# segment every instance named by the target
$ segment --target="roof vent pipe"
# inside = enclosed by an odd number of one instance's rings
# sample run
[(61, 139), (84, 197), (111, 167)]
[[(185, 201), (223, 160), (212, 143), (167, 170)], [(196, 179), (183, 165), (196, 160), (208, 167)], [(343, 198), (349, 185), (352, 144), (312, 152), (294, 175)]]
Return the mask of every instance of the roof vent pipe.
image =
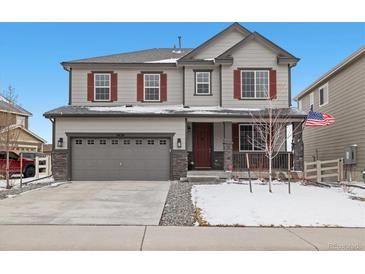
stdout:
[(181, 45), (182, 47), (181, 42), (182, 36), (178, 36), (179, 44), (179, 49), (181, 49)]

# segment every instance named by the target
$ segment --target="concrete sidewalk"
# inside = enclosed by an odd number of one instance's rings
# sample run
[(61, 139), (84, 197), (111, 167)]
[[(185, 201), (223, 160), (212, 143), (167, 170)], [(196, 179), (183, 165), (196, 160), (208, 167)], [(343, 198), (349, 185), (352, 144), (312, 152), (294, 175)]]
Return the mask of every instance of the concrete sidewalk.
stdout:
[(173, 227), (151, 226), (80, 226), (73, 225), (69, 226), (63, 225), (0, 225), (0, 250), (125, 250), (136, 251), (141, 250), (206, 251), (215, 250), (219, 251), (228, 250), (311, 250), (365, 250), (365, 229), (361, 228), (285, 228), (235, 227)]

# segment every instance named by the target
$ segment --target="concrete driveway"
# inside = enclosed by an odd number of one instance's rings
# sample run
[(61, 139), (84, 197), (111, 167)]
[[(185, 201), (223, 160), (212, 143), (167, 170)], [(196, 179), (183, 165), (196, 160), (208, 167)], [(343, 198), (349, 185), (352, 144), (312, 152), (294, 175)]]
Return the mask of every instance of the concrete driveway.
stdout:
[(8, 198), (0, 201), (0, 224), (61, 224), (100, 225), (158, 225), (163, 209), (169, 188), (170, 183), (166, 181), (120, 181), (106, 182), (102, 181), (100, 182), (76, 182), (68, 183), (54, 187), (48, 187), (26, 192), (13, 198)]

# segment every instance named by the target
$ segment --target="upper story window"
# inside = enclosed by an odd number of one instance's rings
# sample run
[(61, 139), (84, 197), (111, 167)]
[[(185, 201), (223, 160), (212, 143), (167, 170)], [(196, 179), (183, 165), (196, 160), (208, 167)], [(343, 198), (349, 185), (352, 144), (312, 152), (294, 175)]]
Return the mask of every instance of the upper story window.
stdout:
[(111, 97), (110, 96), (110, 74), (106, 73), (96, 73), (95, 75), (94, 73), (95, 89), (95, 93), (94, 91), (95, 96), (94, 100), (97, 101), (110, 101)]
[(269, 71), (267, 70), (242, 70), (241, 73), (241, 97), (244, 98), (268, 98), (269, 94)]
[(309, 106), (311, 110), (313, 110), (314, 104), (314, 94), (312, 91), (309, 96)]
[(144, 101), (160, 101), (160, 74), (144, 74)]
[(328, 104), (328, 84), (326, 84), (324, 85), (319, 88), (319, 106), (322, 106)]
[(195, 74), (195, 87), (196, 95), (210, 95), (211, 93), (211, 72), (209, 71), (196, 71)]
[(25, 122), (26, 118), (23, 116), (21, 116), (17, 115), (16, 118), (16, 124), (19, 125), (26, 127), (25, 126)]

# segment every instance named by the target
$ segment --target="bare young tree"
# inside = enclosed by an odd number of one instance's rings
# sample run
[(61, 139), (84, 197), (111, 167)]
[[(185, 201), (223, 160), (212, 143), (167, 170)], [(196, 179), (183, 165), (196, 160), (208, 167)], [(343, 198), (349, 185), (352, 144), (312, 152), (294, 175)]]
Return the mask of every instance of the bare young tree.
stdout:
[(264, 152), (264, 154), (268, 160), (269, 176), (269, 192), (272, 192), (272, 166), (273, 160), (279, 153), (286, 142), (288, 138), (292, 137), (299, 130), (301, 130), (301, 124), (299, 124), (294, 128), (293, 128), (291, 132), (287, 137), (286, 130), (288, 125), (292, 124), (292, 121), (289, 116), (290, 112), (290, 109), (285, 109), (273, 108), (272, 100), (268, 100), (269, 102), (268, 108), (263, 111), (257, 113), (251, 112), (250, 114), (253, 120), (254, 130), (255, 133), (254, 136), (249, 138), (250, 144), (256, 149)]
[(4, 101), (8, 108), (0, 109), (0, 146), (1, 150), (5, 152), (6, 156), (6, 160), (4, 166), (0, 166), (0, 172), (2, 176), (6, 178), (6, 187), (7, 189), (11, 188), (10, 179), (10, 161), (9, 157), (10, 151), (17, 148), (17, 143), (19, 136), (19, 131), (12, 128), (16, 123), (16, 118), (12, 110), (12, 109), (15, 104), (17, 97), (15, 91), (13, 87), (9, 86), (7, 90), (2, 92), (0, 100)]

